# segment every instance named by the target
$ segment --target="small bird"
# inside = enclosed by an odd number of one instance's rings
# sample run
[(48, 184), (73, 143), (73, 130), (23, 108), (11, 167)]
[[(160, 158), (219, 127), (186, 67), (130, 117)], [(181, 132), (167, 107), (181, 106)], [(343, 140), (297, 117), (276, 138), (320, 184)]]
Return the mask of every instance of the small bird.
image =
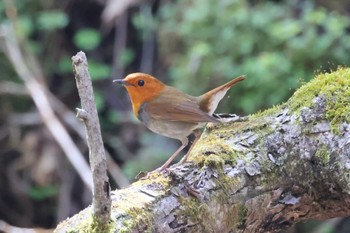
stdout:
[(201, 133), (199, 129), (203, 127), (207, 122), (219, 123), (220, 121), (212, 115), (217, 108), (218, 104), (232, 86), (245, 79), (244, 76), (237, 77), (229, 82), (218, 87), (200, 96), (196, 97), (187, 94), (173, 87), (166, 85), (159, 80), (152, 76), (144, 73), (133, 73), (128, 75), (123, 79), (112, 80), (113, 82), (124, 86), (128, 91), (132, 104), (133, 111), (136, 117), (149, 129), (154, 132), (164, 136), (180, 140), (182, 144), (158, 170), (161, 171), (166, 169), (172, 161), (187, 145), (189, 141), (187, 136), (194, 134), (195, 138), (188, 152), (180, 162), (184, 164), (194, 145), (199, 138)]

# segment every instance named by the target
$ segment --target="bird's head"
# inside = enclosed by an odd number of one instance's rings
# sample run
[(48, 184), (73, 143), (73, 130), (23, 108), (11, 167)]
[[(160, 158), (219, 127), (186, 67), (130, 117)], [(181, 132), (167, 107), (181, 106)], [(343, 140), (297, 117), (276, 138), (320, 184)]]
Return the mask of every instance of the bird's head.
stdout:
[(112, 81), (115, 83), (120, 84), (124, 86), (127, 90), (129, 94), (132, 104), (135, 115), (138, 116), (139, 109), (143, 103), (147, 102), (160, 95), (161, 91), (163, 90), (165, 86), (162, 82), (150, 75), (143, 73), (133, 73), (128, 75), (123, 79), (117, 79)]

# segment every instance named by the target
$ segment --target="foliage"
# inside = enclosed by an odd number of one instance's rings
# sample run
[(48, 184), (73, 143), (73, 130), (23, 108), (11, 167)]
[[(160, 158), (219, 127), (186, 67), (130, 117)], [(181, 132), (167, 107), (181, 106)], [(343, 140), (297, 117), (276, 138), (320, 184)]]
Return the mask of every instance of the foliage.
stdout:
[(91, 50), (96, 48), (100, 42), (101, 40), (101, 36), (98, 31), (97, 31), (93, 29), (84, 28), (77, 31), (77, 32), (74, 36), (74, 42), (80, 49), (85, 50)]
[(307, 80), (311, 78), (316, 70), (329, 69), (341, 64), (350, 64), (350, 59), (348, 55), (350, 50), (350, 36), (346, 33), (350, 25), (350, 19), (335, 12), (330, 12), (323, 8), (315, 6), (312, 1), (303, 1), (259, 2), (251, 5), (248, 1), (210, 0), (197, 1), (193, 0), (187, 1), (181, 0), (176, 2), (168, 2), (161, 10), (161, 21), (159, 30), (161, 50), (162, 54), (170, 65), (169, 73), (175, 85), (188, 92), (199, 94), (208, 89), (208, 85), (213, 86), (227, 81), (233, 77), (243, 74), (247, 75), (247, 80), (232, 89), (230, 95), (232, 100), (227, 104), (231, 110), (237, 110), (252, 113), (259, 109), (268, 107), (278, 103), (290, 96), (293, 91), (298, 85), (298, 79)]

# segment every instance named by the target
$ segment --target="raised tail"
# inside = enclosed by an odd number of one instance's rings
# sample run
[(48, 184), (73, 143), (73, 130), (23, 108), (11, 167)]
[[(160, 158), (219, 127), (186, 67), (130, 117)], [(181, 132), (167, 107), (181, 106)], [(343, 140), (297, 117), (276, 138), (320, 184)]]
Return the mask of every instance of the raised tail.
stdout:
[(200, 96), (199, 95), (200, 101), (200, 108), (204, 111), (212, 115), (216, 109), (218, 105), (218, 104), (225, 95), (230, 88), (237, 83), (244, 80), (245, 76), (244, 75), (236, 78), (206, 93)]

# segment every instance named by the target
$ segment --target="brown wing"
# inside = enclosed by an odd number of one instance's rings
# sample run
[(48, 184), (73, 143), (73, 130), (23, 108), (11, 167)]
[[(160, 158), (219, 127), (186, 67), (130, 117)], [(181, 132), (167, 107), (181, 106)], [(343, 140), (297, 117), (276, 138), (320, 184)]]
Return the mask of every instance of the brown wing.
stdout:
[(179, 121), (192, 123), (209, 122), (218, 122), (218, 120), (212, 116), (200, 109), (198, 102), (198, 98), (188, 95), (172, 87), (168, 87), (164, 89), (161, 95), (161, 101), (157, 98), (146, 104), (148, 105), (144, 107), (150, 117), (156, 119), (160, 120), (175, 121)]

